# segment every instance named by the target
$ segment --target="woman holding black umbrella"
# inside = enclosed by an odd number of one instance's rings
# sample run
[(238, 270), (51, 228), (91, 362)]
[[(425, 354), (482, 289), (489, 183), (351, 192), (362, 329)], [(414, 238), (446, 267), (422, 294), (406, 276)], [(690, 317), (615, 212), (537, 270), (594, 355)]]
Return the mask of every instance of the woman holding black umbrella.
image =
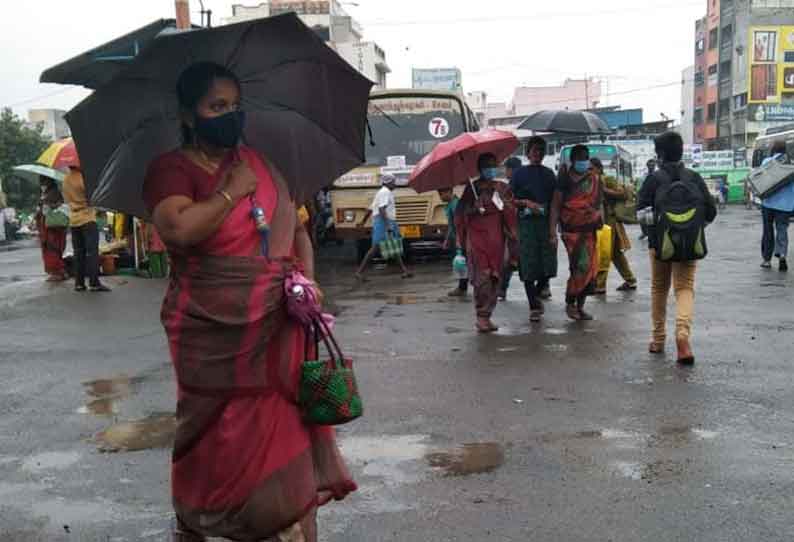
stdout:
[(206, 535), (242, 540), (265, 540), (288, 530), (299, 539), (312, 542), (317, 540), (316, 508), (332, 499), (341, 499), (356, 488), (338, 450), (332, 427), (305, 425), (294, 399), (306, 342), (302, 327), (285, 316), (283, 278), (301, 268), (307, 277), (313, 278), (313, 251), (308, 234), (297, 219), (296, 208), (282, 175), (271, 163), (249, 147), (239, 144), (245, 117), (239, 106), (241, 99), (240, 83), (234, 73), (217, 64), (204, 62), (185, 69), (177, 85), (184, 139), (182, 148), (159, 157), (148, 168), (143, 198), (170, 253), (173, 274), (162, 312), (178, 383), (177, 417), (179, 421), (172, 464), (173, 500), (178, 519), (175, 541), (202, 541)]
[(571, 162), (569, 166), (561, 166), (558, 183), (552, 203), (550, 219), (550, 243), (557, 245), (557, 227), (559, 223), (563, 242), (568, 253), (570, 274), (566, 291), (566, 313), (570, 319), (580, 321), (594, 319), (584, 309), (586, 298), (594, 293), (598, 268), (598, 253), (596, 247), (596, 232), (603, 225), (602, 212), (602, 190), (598, 177), (593, 173), (589, 159), (589, 151), (586, 145), (575, 145), (571, 152)]

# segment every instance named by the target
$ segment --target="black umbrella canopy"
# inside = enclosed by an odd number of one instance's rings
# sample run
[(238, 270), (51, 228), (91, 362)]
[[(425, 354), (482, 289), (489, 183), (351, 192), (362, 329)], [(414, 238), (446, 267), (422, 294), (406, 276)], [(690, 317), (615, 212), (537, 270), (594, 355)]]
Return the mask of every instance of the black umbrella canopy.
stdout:
[(40, 83), (50, 83), (79, 85), (94, 89), (109, 82), (117, 75), (126, 68), (131, 61), (151, 44), (154, 39), (171, 31), (176, 32), (176, 24), (174, 19), (160, 19), (81, 54), (46, 70), (40, 76)]
[(550, 132), (574, 134), (608, 134), (612, 132), (607, 124), (599, 117), (593, 113), (582, 111), (556, 110), (544, 110), (532, 114), (519, 125), (518, 129), (531, 130), (541, 132)]
[(215, 62), (231, 69), (241, 79), (243, 107), (247, 113), (244, 141), (269, 158), (283, 173), (296, 200), (303, 201), (363, 161), (368, 96), (373, 83), (364, 77), (321, 40), (292, 13), (276, 17), (164, 36), (157, 39), (108, 84), (100, 88), (66, 115), (83, 165), (87, 189), (93, 204), (142, 217), (148, 216), (140, 194), (149, 161), (180, 146), (179, 111), (175, 90), (177, 79), (184, 69), (196, 62), (205, 61)]

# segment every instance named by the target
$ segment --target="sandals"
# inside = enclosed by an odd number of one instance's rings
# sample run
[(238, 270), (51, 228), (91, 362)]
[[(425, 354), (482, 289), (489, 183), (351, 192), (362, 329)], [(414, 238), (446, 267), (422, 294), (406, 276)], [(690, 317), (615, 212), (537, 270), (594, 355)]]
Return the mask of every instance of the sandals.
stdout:
[(688, 366), (692, 366), (695, 362), (695, 358), (691, 350), (690, 344), (688, 339), (684, 338), (680, 338), (676, 340), (677, 345), (678, 357), (677, 362), (681, 365)]
[(478, 319), (476, 325), (476, 329), (478, 333), (487, 334), (492, 333), (498, 331), (499, 327), (494, 324), (488, 319)]
[(617, 291), (623, 292), (630, 291), (636, 291), (637, 289), (637, 285), (636, 281), (635, 283), (624, 282), (621, 286), (617, 288)]
[(649, 353), (654, 354), (663, 354), (665, 349), (664, 348), (664, 342), (658, 342), (650, 341), (648, 349)]
[(77, 285), (74, 287), (74, 291), (77, 292), (83, 292), (87, 291), (87, 289), (85, 285)]
[(545, 311), (536, 309), (530, 311), (530, 316), (529, 318), (530, 322), (540, 322)]
[(590, 314), (581, 309), (574, 305), (566, 305), (566, 313), (569, 318), (575, 321), (591, 321), (595, 318)]
[(402, 279), (408, 279), (413, 278), (414, 274), (411, 272), (404, 272), (402, 275)]

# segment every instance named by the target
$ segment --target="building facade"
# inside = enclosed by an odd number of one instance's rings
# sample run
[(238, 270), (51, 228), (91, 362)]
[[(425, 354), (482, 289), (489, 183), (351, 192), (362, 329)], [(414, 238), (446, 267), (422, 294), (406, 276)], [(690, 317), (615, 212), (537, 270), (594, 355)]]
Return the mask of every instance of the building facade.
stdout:
[(758, 134), (771, 127), (794, 121), (794, 0), (707, 0), (707, 16), (696, 23), (695, 36), (694, 112), (694, 143), (703, 145), (705, 150), (741, 150), (750, 148)]
[(64, 118), (66, 111), (55, 109), (32, 109), (28, 111), (28, 123), (34, 126), (41, 127), (43, 135), (51, 140), (57, 140), (71, 136), (70, 128)]
[(597, 108), (601, 101), (601, 85), (599, 80), (590, 78), (581, 80), (571, 79), (566, 79), (562, 85), (558, 86), (528, 87), (517, 87), (514, 92), (510, 113), (514, 115), (520, 115), (527, 116), (538, 111), (546, 109), (561, 109), (580, 110)]
[(470, 92), (466, 94), (466, 102), (476, 117), (480, 127), (486, 127), (488, 120), (488, 96), (486, 92), (482, 91), (476, 91), (474, 92)]
[(387, 87), (387, 76), (390, 71), (384, 50), (375, 43), (363, 40), (363, 28), (344, 9), (341, 2), (334, 0), (313, 0), (309, 1), (287, 0), (272, 0), (249, 6), (237, 4), (232, 6), (232, 16), (223, 21), (229, 24), (291, 12), (296, 13), (306, 25), (313, 29), (324, 41), (364, 75), (375, 83), (376, 87), (382, 89)]

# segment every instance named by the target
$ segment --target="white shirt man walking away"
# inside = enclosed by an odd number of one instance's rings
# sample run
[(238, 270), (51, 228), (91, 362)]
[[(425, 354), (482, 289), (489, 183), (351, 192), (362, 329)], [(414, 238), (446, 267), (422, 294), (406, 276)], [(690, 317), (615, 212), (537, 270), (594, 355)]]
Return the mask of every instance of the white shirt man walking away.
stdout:
[[(396, 219), (396, 204), (393, 192), (396, 187), (396, 178), (390, 174), (382, 174), (381, 179), (382, 187), (375, 196), (369, 211), (359, 223), (359, 227), (363, 227), (369, 218), (373, 215), (372, 226), (372, 246), (365, 256), (356, 274), (356, 278), (360, 281), (365, 281), (364, 272), (374, 256), (380, 249), (380, 244), (391, 237), (400, 238), (399, 230)], [(406, 267), (402, 258), (399, 254), (396, 258), (401, 268), (403, 278), (409, 278), (413, 275)]]

